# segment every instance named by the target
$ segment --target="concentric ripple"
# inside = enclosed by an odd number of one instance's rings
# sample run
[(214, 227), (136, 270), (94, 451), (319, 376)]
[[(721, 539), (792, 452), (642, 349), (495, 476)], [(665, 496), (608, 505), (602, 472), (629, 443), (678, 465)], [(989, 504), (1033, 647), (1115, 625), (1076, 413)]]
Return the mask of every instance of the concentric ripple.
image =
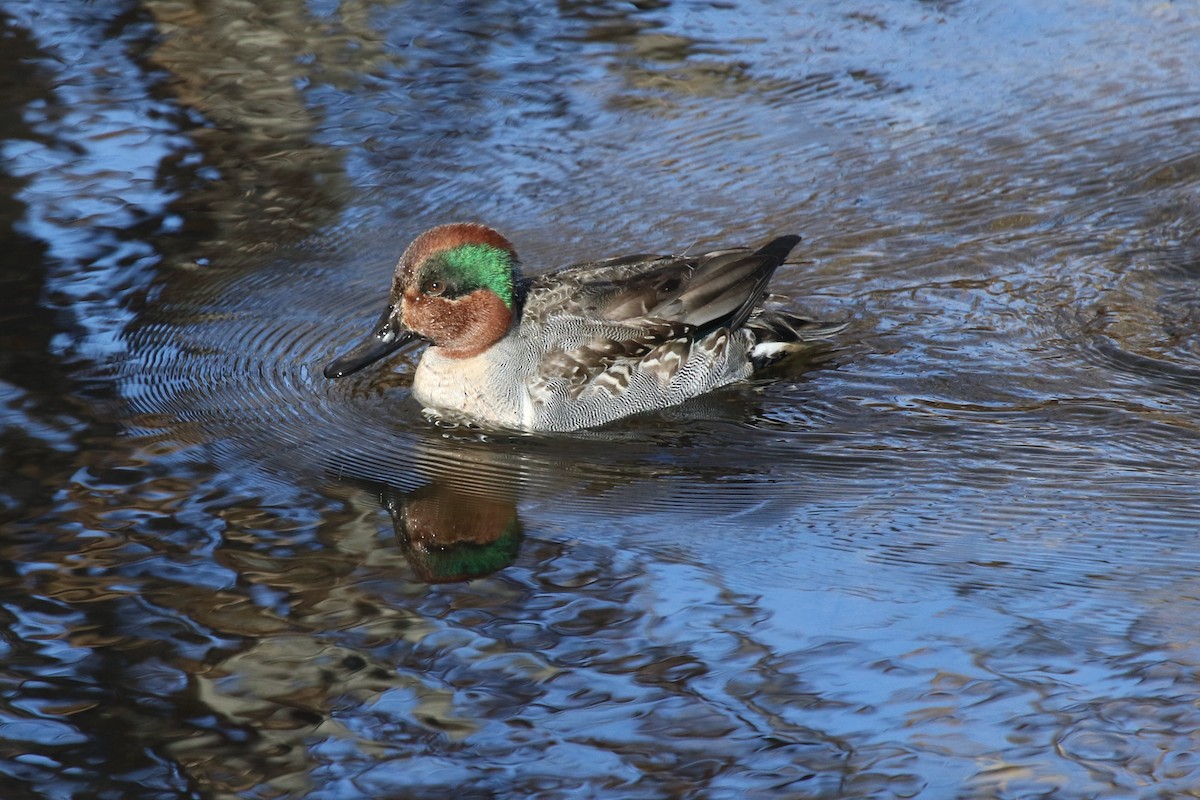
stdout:
[[(325, 475), (409, 488), (437, 479), (478, 495), (519, 493), (528, 500), (553, 497), (567, 507), (592, 510), (619, 502), (631, 511), (694, 509), (696, 496), (704, 495), (705, 514), (733, 512), (762, 504), (764, 484), (738, 478), (770, 471), (793, 448), (773, 430), (768, 409), (772, 392), (809, 390), (815, 373), (799, 372), (719, 394), (689, 405), (596, 431), (556, 437), (526, 436), (444, 426), (425, 419), (407, 391), (416, 354), (334, 383), (323, 378), (320, 368), (339, 350), (362, 336), (376, 316), (375, 291), (361, 290), (355, 298), (334, 281), (340, 270), (284, 263), (215, 286), (189, 288), (182, 304), (169, 300), (130, 338), (132, 357), (123, 368), (124, 387), (140, 434), (209, 445), (215, 453), (252, 459), (283, 473)], [(835, 420), (838, 410), (809, 399), (803, 413)], [(815, 455), (834, 474), (846, 472), (845, 464)], [(779, 499), (774, 487), (764, 496)]]

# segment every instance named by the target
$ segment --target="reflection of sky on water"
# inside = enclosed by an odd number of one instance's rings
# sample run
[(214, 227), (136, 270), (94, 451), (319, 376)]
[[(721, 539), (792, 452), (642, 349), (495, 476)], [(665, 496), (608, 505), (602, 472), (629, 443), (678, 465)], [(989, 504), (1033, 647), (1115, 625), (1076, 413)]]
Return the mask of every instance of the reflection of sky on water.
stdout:
[(190, 139), (179, 131), (180, 109), (168, 101), (154, 99), (153, 82), (129, 56), (129, 41), (108, 31), (122, 11), (97, 4), (5, 3), (5, 11), (35, 36), (42, 51), (52, 56), (39, 63), (53, 89), (53, 99), (27, 104), (23, 117), (37, 138), (19, 141), (8, 139), (1, 145), (8, 173), (26, 181), (17, 198), (27, 206), (27, 214), (17, 225), (24, 233), (45, 242), (54, 265), (46, 303), (71, 315), (76, 331), (60, 335), (55, 342), (58, 356), (99, 362), (122, 352), (121, 334), (133, 317), (125, 303), (148, 287), (161, 259), (148, 235), (176, 230), (181, 220), (165, 217), (169, 204), (178, 196), (158, 179), (164, 161), (180, 158), (193, 149)]

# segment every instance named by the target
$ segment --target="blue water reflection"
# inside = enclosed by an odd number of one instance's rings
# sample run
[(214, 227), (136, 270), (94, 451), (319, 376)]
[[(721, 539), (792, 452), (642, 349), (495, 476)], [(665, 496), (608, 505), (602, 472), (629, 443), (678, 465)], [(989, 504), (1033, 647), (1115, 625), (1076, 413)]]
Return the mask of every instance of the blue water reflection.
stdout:
[[(960, 3), (645, 3), (183, 2), (0, 2), (0, 216), (6, 249), (0, 255), (0, 766), (5, 797), (427, 797), (796, 798), (1193, 796), (1197, 782), (1197, 581), (1200, 203), (1195, 3), (981, 7)], [(810, 362), (676, 409), (563, 438), (517, 436), (431, 424), (410, 398), (411, 360), (333, 385), (319, 367), (375, 315), (400, 247), (423, 227), (457, 218), (483, 219), (512, 237), (529, 271), (620, 252), (699, 249), (798, 230), (806, 240), (774, 286), (815, 317), (847, 321), (846, 334)]]

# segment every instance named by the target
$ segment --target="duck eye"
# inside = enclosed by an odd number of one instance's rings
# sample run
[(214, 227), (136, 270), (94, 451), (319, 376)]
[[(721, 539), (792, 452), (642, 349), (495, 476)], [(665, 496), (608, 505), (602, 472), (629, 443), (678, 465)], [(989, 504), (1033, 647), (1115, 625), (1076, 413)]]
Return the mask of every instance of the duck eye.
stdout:
[(436, 296), (443, 294), (445, 290), (445, 286), (442, 281), (434, 279), (429, 281), (425, 284), (424, 291), (426, 294)]

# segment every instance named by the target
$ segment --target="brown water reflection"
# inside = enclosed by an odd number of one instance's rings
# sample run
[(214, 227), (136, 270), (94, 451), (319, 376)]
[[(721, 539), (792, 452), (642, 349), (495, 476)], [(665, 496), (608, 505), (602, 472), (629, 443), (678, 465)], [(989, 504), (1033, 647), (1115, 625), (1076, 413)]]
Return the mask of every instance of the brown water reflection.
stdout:
[[(0, 649), (0, 795), (23, 797), (1065, 798), (1200, 797), (1195, 521), (1200, 518), (1200, 232), (1199, 6), (1194, 2), (978, 6), (961, 3), (446, 3), (0, 2), (0, 231)], [(432, 426), (409, 399), (410, 362), (381, 378), (325, 383), (318, 368), (370, 319), (401, 245), (432, 222), (481, 218), (508, 233), (531, 271), (618, 252), (706, 248), (798, 230), (806, 241), (775, 284), (809, 314), (850, 324), (822, 359), (677, 409), (567, 438), (505, 436)]]
[(186, 129), (202, 160), (185, 165), (177, 179), (191, 185), (173, 206), (184, 221), (190, 239), (203, 237), (196, 250), (203, 252), (212, 247), (222, 257), (272, 250), (335, 224), (352, 190), (344, 178), (343, 151), (320, 140), (321, 113), (305, 98), (303, 88), (317, 81), (348, 85), (387, 62), (367, 21), (371, 7), (358, 3), (341, 3), (337, 17), (315, 18), (303, 3), (222, 0), (217, 11), (206, 4), (168, 0), (147, 0), (143, 11), (152, 17), (157, 37), (147, 54), (150, 66), (166, 71), (171, 96), (189, 115)]

